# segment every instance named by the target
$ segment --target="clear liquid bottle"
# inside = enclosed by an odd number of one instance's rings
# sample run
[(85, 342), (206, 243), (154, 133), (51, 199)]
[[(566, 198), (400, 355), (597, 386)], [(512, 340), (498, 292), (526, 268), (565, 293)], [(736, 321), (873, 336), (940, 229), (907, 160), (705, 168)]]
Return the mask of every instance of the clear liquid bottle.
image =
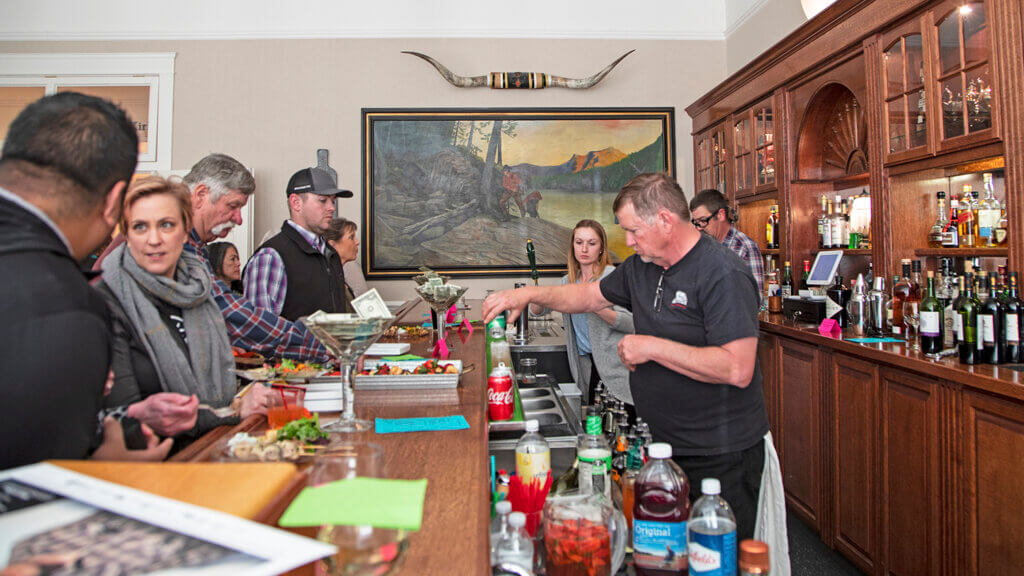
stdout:
[(686, 527), (690, 512), (688, 480), (682, 470), (671, 460), (672, 447), (665, 443), (652, 443), (648, 449), (649, 460), (640, 472), (635, 483), (633, 522), (634, 567), (637, 576), (681, 576), (687, 572), (687, 539)]
[(582, 493), (601, 493), (606, 498), (611, 499), (610, 473), (612, 454), (610, 447), (602, 431), (600, 414), (593, 410), (588, 412), (585, 428), (585, 434), (578, 439), (577, 452), (577, 457), (579, 461), (579, 488)]
[(736, 521), (730, 506), (721, 496), (720, 480), (714, 478), (705, 478), (701, 485), (703, 496), (694, 503), (687, 526), (689, 576), (736, 576), (737, 564), (737, 542)]
[(502, 500), (495, 504), (496, 515), (491, 524), (490, 533), (490, 547), (491, 565), (494, 566), (497, 562), (497, 547), (501, 538), (508, 534), (509, 530), (509, 516), (511, 512), (511, 502), (507, 500)]
[(938, 214), (936, 221), (930, 230), (928, 237), (928, 243), (930, 247), (937, 248), (944, 246), (944, 239), (949, 222), (949, 218), (946, 208), (945, 191), (937, 191)]
[(498, 564), (511, 564), (529, 571), (533, 571), (533, 564), (534, 550), (532, 540), (527, 536), (524, 528), (526, 521), (525, 513), (519, 512), (513, 512), (508, 516), (509, 531), (498, 542), (496, 549), (496, 556)]
[(986, 196), (979, 202), (978, 215), (978, 245), (992, 247), (997, 246), (1002, 243), (997, 241), (997, 231), (1002, 213), (1002, 206), (994, 194), (994, 187), (991, 173), (983, 173), (983, 188)]
[(544, 437), (538, 433), (539, 425), (537, 420), (527, 420), (526, 425), (526, 433), (521, 437), (516, 446), (516, 473), (525, 484), (536, 479), (543, 485), (550, 471), (550, 448)]

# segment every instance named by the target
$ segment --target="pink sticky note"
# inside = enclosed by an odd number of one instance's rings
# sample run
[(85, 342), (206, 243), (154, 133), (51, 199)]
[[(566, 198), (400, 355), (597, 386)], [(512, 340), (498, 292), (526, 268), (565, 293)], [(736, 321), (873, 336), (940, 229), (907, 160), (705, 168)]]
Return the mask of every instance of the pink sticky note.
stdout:
[(462, 327), (463, 327), (467, 328), (469, 336), (473, 334), (474, 329), (471, 322), (469, 322), (468, 318), (464, 318), (464, 319), (460, 326), (460, 331)]
[(452, 305), (448, 310), (446, 316), (446, 320), (445, 318), (446, 323), (451, 323), (454, 321), (457, 314), (457, 309), (456, 305)]
[(824, 336), (833, 337), (839, 337), (841, 334), (841, 329), (837, 321), (833, 319), (824, 319), (819, 326), (819, 333)]
[(440, 339), (436, 344), (433, 350), (432, 355), (434, 358), (438, 358), (444, 360), (448, 359), (449, 355), (449, 350), (445, 341), (446, 340)]

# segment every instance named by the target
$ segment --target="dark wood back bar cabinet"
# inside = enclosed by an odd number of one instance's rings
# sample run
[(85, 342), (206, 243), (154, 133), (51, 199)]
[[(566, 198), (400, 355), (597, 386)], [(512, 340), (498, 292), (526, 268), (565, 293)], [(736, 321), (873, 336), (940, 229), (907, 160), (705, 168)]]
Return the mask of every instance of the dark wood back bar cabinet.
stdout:
[[(1001, 264), (1024, 273), (1024, 3), (1020, 0), (839, 0), (689, 106), (695, 153), (694, 191), (717, 187), (737, 205), (739, 226), (778, 264), (792, 262), (794, 274), (819, 251), (817, 223), (823, 195), (868, 196), (871, 206), (866, 245), (847, 251), (841, 272), (849, 281), (869, 269), (890, 281), (903, 258), (921, 259), (925, 269), (937, 270), (942, 258), (950, 258), (959, 272), (966, 261), (991, 271)], [(897, 344), (860, 344), (820, 335), (815, 328), (764, 314), (759, 349), (770, 421), (782, 464), (789, 508), (819, 532), (822, 539), (870, 575), (988, 575), (1017, 573), (1024, 565), (1024, 376), (1012, 366), (962, 366), (954, 359), (930, 360)], [(928, 233), (937, 216), (936, 192), (960, 193), (967, 184), (980, 191), (983, 173), (993, 174), (997, 198), (1005, 205), (1009, 227), (1004, 245), (940, 248), (928, 245)], [(780, 206), (780, 248), (765, 251), (765, 224), (771, 205)]]

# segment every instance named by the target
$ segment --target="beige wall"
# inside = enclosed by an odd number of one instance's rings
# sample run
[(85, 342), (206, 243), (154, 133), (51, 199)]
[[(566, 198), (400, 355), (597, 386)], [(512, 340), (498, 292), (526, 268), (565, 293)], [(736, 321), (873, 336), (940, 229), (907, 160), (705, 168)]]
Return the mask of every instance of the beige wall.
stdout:
[[(361, 185), (361, 107), (566, 107), (675, 106), (677, 173), (685, 191), (692, 187), (691, 123), (683, 108), (726, 77), (726, 43), (719, 41), (688, 41), (415, 39), (341, 40), (275, 40), (73, 42), (57, 43), (0, 43), (0, 52), (176, 52), (172, 169), (187, 169), (199, 158), (212, 151), (229, 153), (255, 169), (258, 185), (255, 201), (255, 237), (257, 242), (267, 230), (278, 227), (287, 214), (284, 191), (288, 177), (299, 168), (315, 164), (315, 149), (328, 148), (343, 186), (358, 192)], [(502, 70), (540, 71), (579, 78), (597, 72), (624, 51), (637, 50), (598, 86), (590, 90), (494, 91), (487, 89), (457, 89), (446, 84), (426, 63), (399, 51), (416, 50), (433, 55), (455, 72), (470, 75)], [(371, 281), (388, 300), (412, 296), (412, 281)], [(485, 288), (510, 286), (517, 279), (503, 278), (490, 280), (465, 280), (472, 298), (481, 297)], [(361, 222), (359, 192), (354, 199), (341, 199), (341, 214)]]
[(768, 0), (765, 4), (751, 17), (729, 35), (727, 39), (727, 76), (732, 74), (792, 32), (807, 21), (799, 0)]

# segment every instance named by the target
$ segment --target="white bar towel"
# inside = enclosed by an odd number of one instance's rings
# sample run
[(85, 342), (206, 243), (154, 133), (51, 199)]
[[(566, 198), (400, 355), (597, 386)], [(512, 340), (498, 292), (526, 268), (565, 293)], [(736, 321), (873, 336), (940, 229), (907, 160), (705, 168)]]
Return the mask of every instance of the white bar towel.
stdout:
[(791, 576), (791, 571), (789, 553), (786, 505), (779, 459), (770, 432), (765, 437), (765, 461), (760, 490), (757, 517), (755, 527), (754, 538), (767, 544), (770, 552), (772, 576)]

